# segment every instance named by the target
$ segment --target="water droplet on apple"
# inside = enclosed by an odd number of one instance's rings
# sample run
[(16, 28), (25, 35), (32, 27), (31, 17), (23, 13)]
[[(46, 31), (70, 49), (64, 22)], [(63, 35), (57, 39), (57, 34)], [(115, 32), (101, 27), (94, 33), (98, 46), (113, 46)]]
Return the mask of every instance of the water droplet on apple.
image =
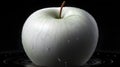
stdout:
[(63, 61), (59, 58), (56, 59), (60, 62)]

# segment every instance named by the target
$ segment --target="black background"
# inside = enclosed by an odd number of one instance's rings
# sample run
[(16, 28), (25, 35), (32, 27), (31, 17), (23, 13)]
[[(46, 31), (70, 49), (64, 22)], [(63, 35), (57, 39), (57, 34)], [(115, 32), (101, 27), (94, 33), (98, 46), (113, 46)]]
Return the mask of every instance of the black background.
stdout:
[[(59, 7), (61, 5), (62, 1), (63, 0), (23, 0), (9, 1), (5, 0), (0, 2), (1, 3), (0, 8), (1, 6), (0, 14), (1, 20), (0, 24), (1, 30), (1, 38), (0, 51), (17, 50), (23, 50), (21, 42), (21, 35), (22, 27), (25, 21), (30, 14), (39, 9), (41, 9), (47, 7)], [(120, 44), (119, 40), (120, 36), (120, 29), (119, 22), (120, 24), (119, 17), (119, 3), (117, 1), (113, 0), (112, 1), (110, 0), (66, 0), (66, 2), (65, 6), (69, 6), (76, 7), (83, 9), (87, 11), (91, 14), (93, 15), (97, 22), (99, 29), (99, 40), (98, 45), (96, 50), (101, 50), (116, 51), (120, 51)]]

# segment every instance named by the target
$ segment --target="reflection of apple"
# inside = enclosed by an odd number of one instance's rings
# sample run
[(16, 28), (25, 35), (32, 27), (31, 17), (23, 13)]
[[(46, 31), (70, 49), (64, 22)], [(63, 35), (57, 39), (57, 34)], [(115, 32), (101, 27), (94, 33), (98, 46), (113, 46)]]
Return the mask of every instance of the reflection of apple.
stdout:
[(37, 65), (46, 66), (60, 65), (65, 63), (69, 65), (82, 65), (87, 62), (93, 53), (96, 47), (98, 39), (98, 30), (96, 22), (92, 16), (90, 14), (83, 10), (78, 8), (72, 7), (64, 7), (61, 16), (61, 18), (58, 17), (59, 11), (60, 8), (56, 7), (51, 7), (53, 8), (47, 8), (39, 10), (33, 13), (26, 21), (23, 27), (22, 34), (22, 41), (24, 49), (26, 53), (31, 60), (31, 61)]

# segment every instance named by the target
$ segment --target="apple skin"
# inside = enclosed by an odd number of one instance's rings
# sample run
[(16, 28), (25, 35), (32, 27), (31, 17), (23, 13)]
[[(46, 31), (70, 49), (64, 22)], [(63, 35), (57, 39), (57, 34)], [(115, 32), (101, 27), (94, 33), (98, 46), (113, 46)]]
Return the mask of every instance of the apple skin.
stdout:
[(84, 10), (78, 8), (72, 7), (64, 7), (62, 11), (62, 18), (58, 18), (60, 7), (53, 7), (49, 8), (46, 8), (38, 10), (31, 14), (26, 21), (23, 27), (22, 32), (22, 43), (25, 51), (27, 55), (34, 64), (42, 66), (60, 66), (65, 64), (70, 65), (80, 66), (86, 63), (90, 58), (94, 52), (97, 45), (99, 35), (98, 32), (98, 28), (96, 22), (92, 16), (87, 12)]

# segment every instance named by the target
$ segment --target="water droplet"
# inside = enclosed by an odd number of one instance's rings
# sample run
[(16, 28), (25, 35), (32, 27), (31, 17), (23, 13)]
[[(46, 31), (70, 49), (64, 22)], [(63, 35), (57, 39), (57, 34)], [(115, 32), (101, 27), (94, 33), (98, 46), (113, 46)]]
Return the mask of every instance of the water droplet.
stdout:
[(62, 61), (60, 58), (56, 59), (60, 62)]
[(70, 40), (67, 40), (68, 43), (70, 43)]

